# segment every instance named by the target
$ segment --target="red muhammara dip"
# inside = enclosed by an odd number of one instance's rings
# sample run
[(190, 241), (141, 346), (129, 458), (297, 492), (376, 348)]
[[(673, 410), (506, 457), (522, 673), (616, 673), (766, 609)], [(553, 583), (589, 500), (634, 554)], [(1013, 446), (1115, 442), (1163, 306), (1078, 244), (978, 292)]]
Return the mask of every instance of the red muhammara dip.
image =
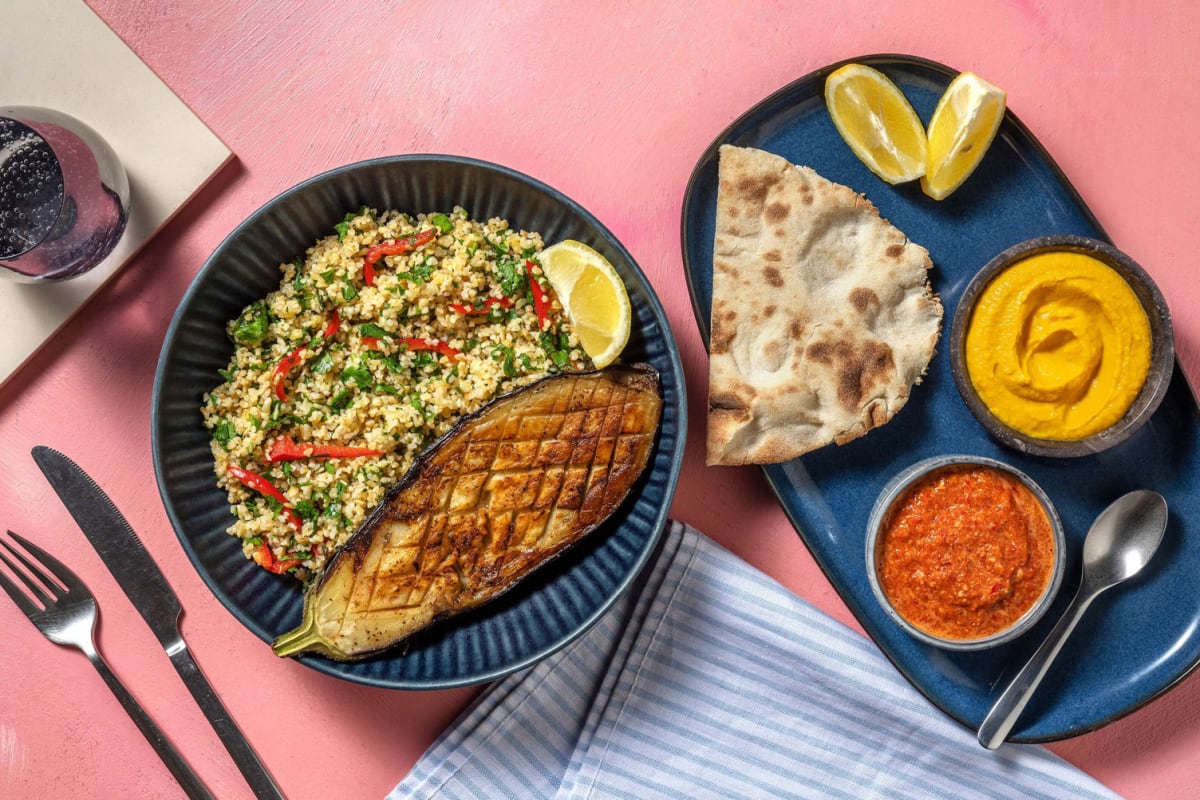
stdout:
[(915, 627), (936, 637), (955, 640), (975, 640), (991, 636), (1013, 625), (1039, 600), (1051, 578), (1055, 557), (1055, 539), (1047, 513), (1034, 493), (1014, 476), (992, 467), (966, 464), (938, 469), (913, 484), (897, 499), (885, 521), (877, 552), (877, 566), (881, 588), (897, 612)]

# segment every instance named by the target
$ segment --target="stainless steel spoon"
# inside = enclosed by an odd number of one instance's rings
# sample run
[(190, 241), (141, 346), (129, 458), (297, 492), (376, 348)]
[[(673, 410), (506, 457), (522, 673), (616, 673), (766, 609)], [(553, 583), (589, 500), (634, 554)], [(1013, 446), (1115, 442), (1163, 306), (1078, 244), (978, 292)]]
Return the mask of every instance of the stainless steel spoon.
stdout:
[(1159, 493), (1148, 490), (1140, 490), (1123, 495), (1101, 512), (1090, 529), (1084, 542), (1081, 586), (1070, 606), (1039, 648), (998, 699), (980, 726), (977, 739), (986, 748), (995, 749), (1005, 740), (1065, 642), (1091, 603), (1099, 594), (1138, 573), (1152, 557), (1162, 540), (1168, 517), (1166, 501)]

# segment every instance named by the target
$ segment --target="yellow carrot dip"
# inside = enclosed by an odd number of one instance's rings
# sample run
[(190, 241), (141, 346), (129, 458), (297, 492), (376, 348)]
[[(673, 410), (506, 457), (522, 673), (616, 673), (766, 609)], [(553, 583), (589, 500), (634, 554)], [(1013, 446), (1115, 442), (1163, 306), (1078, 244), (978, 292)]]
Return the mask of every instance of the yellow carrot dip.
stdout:
[(1016, 430), (1038, 438), (1068, 441), (1082, 439), (1108, 428), (1122, 417), (1139, 394), (1148, 372), (1152, 352), (1150, 323), (1140, 301), (1125, 280), (1106, 263), (1083, 253), (1061, 250), (1039, 253), (1020, 260), (997, 275), (982, 292), (974, 308), (965, 336), (965, 367), (980, 398), (999, 419)]
[(1039, 600), (1054, 574), (1056, 539), (1048, 515), (1035, 494), (1015, 476), (989, 466), (966, 464), (947, 466), (921, 478), (899, 495), (884, 521), (876, 552), (877, 573), (881, 588), (897, 613), (918, 629), (938, 638), (960, 641), (983, 639), (1011, 627)]

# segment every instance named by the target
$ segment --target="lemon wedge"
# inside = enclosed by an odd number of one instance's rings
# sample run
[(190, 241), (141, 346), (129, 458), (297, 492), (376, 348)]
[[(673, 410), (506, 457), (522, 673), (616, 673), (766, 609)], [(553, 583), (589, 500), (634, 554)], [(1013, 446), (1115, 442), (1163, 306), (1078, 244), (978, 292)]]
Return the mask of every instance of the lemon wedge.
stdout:
[(960, 186), (980, 164), (1004, 117), (1006, 105), (1006, 92), (971, 72), (962, 72), (953, 79), (938, 102), (928, 127), (928, 164), (920, 185), (925, 194), (937, 200), (943, 199)]
[(583, 348), (597, 368), (603, 368), (615, 360), (628, 342), (632, 316), (630, 303), (624, 284), (611, 263), (591, 247), (575, 240), (564, 240), (544, 249), (539, 256), (542, 271), (562, 304)]
[(850, 63), (831, 73), (825, 82), (825, 103), (837, 130), (859, 159), (873, 172), (886, 182), (896, 184), (914, 180), (924, 175), (927, 161), (926, 131), (914, 109), (901, 91), (887, 76), (875, 69), (862, 64)]

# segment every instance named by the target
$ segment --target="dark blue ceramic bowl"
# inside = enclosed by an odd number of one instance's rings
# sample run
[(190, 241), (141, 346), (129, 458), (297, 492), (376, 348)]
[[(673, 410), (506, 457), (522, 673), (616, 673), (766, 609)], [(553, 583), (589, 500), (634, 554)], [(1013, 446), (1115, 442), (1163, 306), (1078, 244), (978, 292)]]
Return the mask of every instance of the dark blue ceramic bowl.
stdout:
[(459, 204), (475, 219), (506, 218), (514, 227), (540, 232), (547, 244), (570, 238), (589, 243), (611, 261), (626, 283), (635, 319), (623, 362), (647, 361), (660, 372), (665, 402), (661, 431), (647, 474), (621, 509), (575, 549), (484, 608), (419, 634), (402, 647), (363, 661), (341, 663), (310, 655), (298, 659), (314, 669), (361, 684), (408, 689), (446, 688), (490, 681), (538, 661), (585, 632), (632, 582), (650, 556), (664, 528), (682, 462), (686, 424), (684, 379), (677, 346), (661, 305), (633, 257), (597, 219), (565, 195), (521, 173), (489, 163), (453, 156), (414, 155), (383, 158), (336, 168), (289, 189), (260, 208), (223, 241), (200, 270), (183, 299), (168, 330), (155, 377), (152, 404), (152, 451), (160, 495), (183, 547), (206, 583), (237, 619), (266, 642), (301, 622), (302, 591), (296, 580), (270, 574), (242, 557), (239, 541), (224, 532), (231, 518), (225, 494), (217, 488), (208, 436), (200, 414), (202, 394), (216, 386), (233, 350), (224, 327), (244, 306), (279, 286), (279, 264), (299, 256), (349, 212), (363, 205), (412, 213), (446, 211)]

